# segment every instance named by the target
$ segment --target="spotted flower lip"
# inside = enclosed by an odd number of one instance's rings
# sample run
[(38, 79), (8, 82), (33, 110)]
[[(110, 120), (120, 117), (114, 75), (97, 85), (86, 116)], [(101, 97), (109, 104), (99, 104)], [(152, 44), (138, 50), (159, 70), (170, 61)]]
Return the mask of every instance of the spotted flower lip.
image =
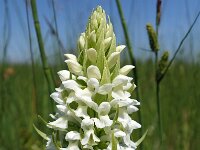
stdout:
[[(47, 123), (47, 127), (53, 130), (52, 136), (46, 138), (47, 142), (46, 149), (52, 150), (57, 149), (61, 150), (98, 149), (111, 150), (113, 144), (117, 146), (117, 150), (133, 150), (137, 148), (137, 144), (129, 138), (136, 129), (141, 128), (141, 125), (132, 119), (129, 115), (139, 110), (137, 107), (141, 103), (131, 97), (131, 92), (135, 89), (136, 85), (132, 81), (132, 77), (127, 76), (130, 71), (135, 67), (131, 65), (127, 65), (123, 67), (120, 67), (120, 55), (125, 48), (125, 45), (116, 46), (116, 38), (114, 33), (112, 24), (109, 19), (106, 19), (105, 11), (99, 6), (92, 12), (85, 32), (80, 35), (77, 44), (77, 48), (79, 52), (79, 57), (72, 54), (65, 54), (67, 60), (65, 60), (69, 70), (62, 70), (57, 73), (61, 81), (61, 85), (50, 96), (55, 102), (57, 110), (56, 115), (51, 115), (53, 120)], [(59, 132), (59, 136), (55, 134)]]

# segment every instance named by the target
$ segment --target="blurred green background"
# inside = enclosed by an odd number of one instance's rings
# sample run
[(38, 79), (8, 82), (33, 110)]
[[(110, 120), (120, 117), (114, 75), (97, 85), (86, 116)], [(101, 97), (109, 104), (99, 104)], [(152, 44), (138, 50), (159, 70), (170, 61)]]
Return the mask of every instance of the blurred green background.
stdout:
[[(147, 135), (143, 143), (143, 150), (150, 150), (162, 149), (171, 150), (198, 150), (200, 139), (200, 121), (199, 117), (200, 111), (200, 82), (199, 78), (200, 74), (200, 55), (199, 51), (200, 47), (199, 37), (200, 33), (200, 21), (198, 20), (182, 46), (180, 51), (165, 77), (161, 83), (160, 90), (161, 114), (163, 130), (163, 141), (161, 145), (159, 143), (159, 132), (157, 122), (157, 115), (155, 85), (154, 55), (150, 49), (147, 33), (145, 26), (150, 22), (155, 28), (156, 10), (156, 0), (149, 1), (123, 0), (121, 2), (131, 41), (134, 50), (133, 52), (137, 62), (137, 66), (140, 96), (141, 100), (141, 109), (143, 124), (143, 131), (149, 130)], [(48, 132), (43, 124), (36, 116), (41, 115), (45, 120), (49, 120), (49, 114), (52, 113), (52, 103), (49, 94), (47, 84), (41, 64), (41, 60), (34, 28), (30, 5), (28, 0), (27, 7), (25, 0), (14, 1), (8, 0), (2, 0), (0, 4), (0, 73), (1, 77), (0, 82), (0, 150), (10, 150), (14, 149), (19, 150), (42, 149), (46, 142), (37, 134), (33, 127), (33, 122), (41, 130)], [(117, 43), (125, 44), (125, 40), (116, 4), (114, 0), (103, 1), (91, 0), (80, 1), (76, 0), (71, 0), (67, 1), (61, 0), (51, 0), (41, 1), (37, 0), (38, 11), (45, 48), (49, 64), (52, 70), (52, 74), (57, 88), (60, 82), (56, 73), (60, 70), (66, 69), (63, 54), (68, 53), (77, 54), (76, 49), (76, 42), (78, 37), (85, 29), (88, 17), (94, 8), (98, 5), (102, 6), (110, 17), (113, 24), (117, 39)], [(170, 0), (168, 1), (163, 1), (161, 7), (161, 20), (159, 28), (159, 38), (160, 47), (159, 56), (161, 56), (164, 50), (168, 50), (171, 58), (183, 37), (192, 23), (200, 8), (200, 1), (196, 0), (192, 1), (187, 0), (177, 1)], [(126, 49), (122, 55), (122, 65), (131, 63)], [(27, 13), (26, 8), (28, 9), (30, 28), (31, 46), (30, 43), (26, 17)], [(134, 131), (137, 139), (139, 131)], [(31, 59), (30, 45), (32, 50), (32, 57)], [(136, 113), (133, 117), (138, 120)]]

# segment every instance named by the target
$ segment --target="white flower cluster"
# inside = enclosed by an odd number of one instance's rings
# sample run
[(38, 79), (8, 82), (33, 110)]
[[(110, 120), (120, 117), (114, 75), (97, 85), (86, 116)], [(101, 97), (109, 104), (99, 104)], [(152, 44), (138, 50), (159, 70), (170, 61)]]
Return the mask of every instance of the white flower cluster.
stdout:
[(87, 149), (102, 149), (109, 150), (113, 149), (122, 150), (131, 150), (136, 149), (137, 145), (130, 138), (133, 130), (141, 127), (141, 125), (132, 119), (129, 115), (138, 110), (136, 106), (140, 104), (137, 100), (131, 98), (131, 93), (136, 86), (132, 82), (132, 78), (126, 75), (135, 67), (131, 65), (127, 65), (121, 68), (120, 67), (120, 53), (125, 48), (124, 44), (116, 47), (116, 41), (111, 22), (110, 24), (106, 24), (106, 18), (104, 10), (100, 7), (97, 7), (90, 17), (86, 32), (81, 35), (78, 41), (79, 58), (71, 54), (64, 54), (67, 58), (66, 62), (69, 70), (63, 70), (58, 72), (58, 74), (62, 83), (60, 87), (56, 88), (56, 92), (52, 93), (51, 97), (56, 103), (57, 111), (56, 115), (51, 115), (54, 120), (46, 125), (58, 132), (57, 138), (53, 137), (49, 138), (46, 147), (48, 149), (72, 150)]

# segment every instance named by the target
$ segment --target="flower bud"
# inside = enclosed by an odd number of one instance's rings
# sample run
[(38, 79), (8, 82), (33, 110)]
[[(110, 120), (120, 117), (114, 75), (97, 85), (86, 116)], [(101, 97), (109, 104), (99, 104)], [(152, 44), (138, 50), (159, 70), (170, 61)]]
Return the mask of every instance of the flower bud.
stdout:
[(88, 59), (94, 64), (96, 63), (97, 57), (97, 53), (95, 49), (93, 48), (91, 48), (86, 51)]
[(119, 73), (123, 75), (127, 75), (131, 70), (135, 68), (135, 66), (131, 65), (127, 65), (123, 67), (122, 67), (119, 72)]
[(116, 51), (119, 52), (120, 52), (125, 49), (126, 46), (124, 45), (120, 45), (116, 47)]
[(85, 38), (84, 40), (85, 36), (85, 33), (82, 33), (78, 40), (78, 47), (79, 51), (83, 50), (85, 45)]
[(65, 61), (67, 63), (69, 71), (75, 74), (76, 75), (82, 75), (83, 74), (82, 69), (82, 67), (78, 62), (71, 59), (69, 59)]
[(88, 78), (95, 78), (99, 80), (100, 78), (101, 80), (101, 74), (97, 66), (92, 65), (88, 67), (87, 70), (87, 74)]
[(115, 52), (111, 54), (108, 59), (108, 65), (110, 69), (117, 63), (120, 53), (121, 52)]

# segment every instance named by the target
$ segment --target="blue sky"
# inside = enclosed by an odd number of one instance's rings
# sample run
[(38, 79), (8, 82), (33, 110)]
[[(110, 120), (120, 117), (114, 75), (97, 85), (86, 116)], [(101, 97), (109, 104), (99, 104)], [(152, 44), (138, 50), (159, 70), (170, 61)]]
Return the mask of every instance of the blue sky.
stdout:
[[(84, 32), (88, 17), (90, 16), (92, 10), (98, 5), (102, 6), (110, 17), (113, 24), (117, 39), (118, 44), (125, 44), (123, 33), (116, 5), (115, 0), (54, 0), (56, 9), (57, 20), (59, 35), (65, 48), (67, 49), (76, 50), (76, 41), (81, 32)], [(163, 0), (161, 21), (159, 33), (159, 39), (161, 50), (169, 50), (171, 55), (177, 47), (180, 41), (188, 29), (200, 9), (200, 0)], [(143, 58), (151, 56), (151, 53), (142, 50), (140, 48), (149, 49), (148, 39), (145, 26), (148, 22), (155, 26), (155, 22), (156, 0), (121, 0), (123, 11), (128, 25), (129, 33), (136, 57)], [(11, 40), (8, 47), (7, 60), (10, 62), (24, 62), (30, 59), (27, 24), (26, 19), (25, 4), (24, 0), (8, 0), (8, 6), (11, 22)], [(45, 17), (53, 23), (53, 16), (51, 0), (37, 0), (39, 19), (42, 27), (43, 39), (45, 39), (45, 47), (49, 59), (54, 55), (53, 51), (56, 47), (53, 37), (48, 33), (49, 29), (45, 21)], [(184, 54), (191, 54), (191, 50), (195, 55), (199, 53), (200, 47), (199, 37), (200, 33), (200, 18), (190, 35), (184, 44)], [(4, 0), (0, 0), (0, 5), (0, 59), (2, 59), (3, 47), (3, 39), (4, 9), (5, 7)], [(39, 56), (39, 53), (35, 35), (35, 31), (33, 25), (32, 17), (30, 14), (31, 26), (31, 32), (33, 40), (33, 45), (35, 57)], [(190, 45), (192, 41), (192, 48)]]

